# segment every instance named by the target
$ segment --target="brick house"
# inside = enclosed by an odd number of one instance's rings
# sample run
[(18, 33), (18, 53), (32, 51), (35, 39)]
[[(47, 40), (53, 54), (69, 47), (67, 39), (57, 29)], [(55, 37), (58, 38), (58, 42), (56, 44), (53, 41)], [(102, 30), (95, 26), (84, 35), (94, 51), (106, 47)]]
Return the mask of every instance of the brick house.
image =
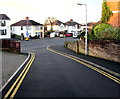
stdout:
[(113, 14), (110, 19), (108, 23), (114, 26), (120, 26), (120, 6), (119, 8), (120, 4), (120, 1), (118, 0), (106, 0), (107, 4), (110, 8), (110, 10), (111, 10)]

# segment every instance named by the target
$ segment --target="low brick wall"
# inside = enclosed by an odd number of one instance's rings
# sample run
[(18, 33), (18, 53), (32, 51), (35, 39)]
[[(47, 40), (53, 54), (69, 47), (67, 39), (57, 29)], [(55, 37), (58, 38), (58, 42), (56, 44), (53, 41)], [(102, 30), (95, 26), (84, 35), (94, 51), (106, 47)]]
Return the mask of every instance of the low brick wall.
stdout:
[(16, 40), (12, 40), (5, 39), (1, 40), (0, 41), (0, 50), (11, 52), (20, 53), (20, 42)]
[[(120, 42), (116, 42), (105, 40), (107, 41), (101, 40), (89, 40), (88, 43), (89, 41), (88, 48), (88, 55), (101, 58), (117, 62), (120, 62)], [(77, 53), (80, 53), (85, 54), (85, 41), (83, 38), (82, 40), (71, 42), (65, 42), (65, 47), (66, 47), (71, 50), (72, 50)]]

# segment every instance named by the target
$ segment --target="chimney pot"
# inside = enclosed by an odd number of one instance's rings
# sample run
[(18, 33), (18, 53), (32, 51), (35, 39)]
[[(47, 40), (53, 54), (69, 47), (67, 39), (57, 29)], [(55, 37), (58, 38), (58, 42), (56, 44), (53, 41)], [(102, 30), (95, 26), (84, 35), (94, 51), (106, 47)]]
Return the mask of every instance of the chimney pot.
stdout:
[(73, 19), (70, 19), (71, 22), (73, 22)]
[(29, 19), (29, 17), (27, 17), (24, 19), (28, 21)]

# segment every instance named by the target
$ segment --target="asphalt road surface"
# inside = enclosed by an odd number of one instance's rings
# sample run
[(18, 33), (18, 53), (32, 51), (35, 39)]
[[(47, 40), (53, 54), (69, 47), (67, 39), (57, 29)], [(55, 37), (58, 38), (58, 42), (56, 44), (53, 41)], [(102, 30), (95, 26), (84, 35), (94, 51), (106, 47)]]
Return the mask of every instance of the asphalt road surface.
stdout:
[[(72, 41), (76, 39), (68, 38), (56, 38), (54, 39), (47, 39), (35, 40), (25, 41), (21, 41), (22, 47), (22, 52), (32, 52), (36, 54), (35, 59), (30, 68), (25, 78), (22, 82), (14, 98), (31, 98), (50, 97), (73, 97), (71, 98), (79, 97), (96, 98), (94, 99), (101, 98), (109, 99), (112, 98), (116, 98), (120, 97), (119, 92), (120, 94), (120, 84), (116, 82), (96, 71), (72, 59), (63, 56), (46, 49), (48, 45), (49, 46), (54, 46), (51, 48), (57, 48), (57, 50), (62, 49), (61, 51), (67, 50), (63, 48), (64, 41)], [(119, 66), (119, 63), (111, 62), (111, 65)], [(72, 54), (72, 52), (68, 50), (69, 54)], [(84, 60), (86, 56), (84, 56)], [(97, 60), (98, 62), (99, 64), (99, 60)]]

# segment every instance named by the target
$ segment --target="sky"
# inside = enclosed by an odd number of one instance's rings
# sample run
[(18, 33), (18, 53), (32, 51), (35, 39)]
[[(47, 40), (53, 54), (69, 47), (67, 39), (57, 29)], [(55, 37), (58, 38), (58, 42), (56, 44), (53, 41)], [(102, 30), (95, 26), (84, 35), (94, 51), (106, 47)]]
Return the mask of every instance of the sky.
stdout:
[(102, 6), (102, 1), (104, 0), (0, 0), (0, 14), (6, 14), (11, 20), (11, 24), (12, 24), (21, 20), (23, 20), (26, 18), (24, 17), (29, 17), (30, 20), (33, 20), (38, 22), (42, 24), (44, 24), (45, 20), (48, 17), (54, 17), (59, 20), (63, 22), (66, 22), (72, 19), (77, 22), (80, 23), (85, 23), (85, 8), (84, 4), (83, 6), (77, 5), (77, 3), (82, 3), (87, 5), (87, 21), (90, 22), (96, 22), (100, 20), (101, 16)]

